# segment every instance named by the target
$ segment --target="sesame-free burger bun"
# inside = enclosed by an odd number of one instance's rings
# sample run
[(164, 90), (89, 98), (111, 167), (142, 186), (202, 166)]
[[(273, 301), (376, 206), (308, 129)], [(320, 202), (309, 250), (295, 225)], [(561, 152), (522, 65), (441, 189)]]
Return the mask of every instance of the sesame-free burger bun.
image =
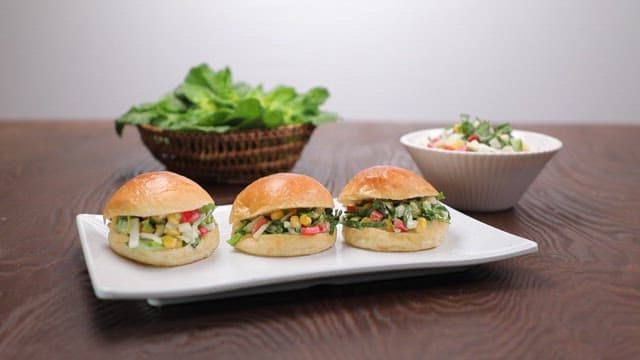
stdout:
[(433, 186), (420, 176), (406, 169), (392, 166), (385, 166), (381, 165), (371, 167), (361, 171), (354, 176), (346, 185), (337, 200), (346, 206), (355, 204), (363, 200), (376, 199), (382, 199), (401, 200), (420, 197), (438, 196), (438, 192)]
[(109, 233), (109, 244), (113, 251), (122, 256), (140, 263), (149, 265), (165, 267), (183, 265), (187, 264), (209, 257), (217, 247), (219, 243), (219, 230), (217, 226), (215, 229), (207, 233), (195, 248), (189, 245), (174, 249), (154, 250), (147, 250), (142, 247), (130, 248), (127, 244), (128, 236), (117, 232), (113, 228)]
[(334, 208), (333, 196), (325, 187), (316, 180), (306, 175), (290, 173), (278, 173), (257, 179), (240, 192), (233, 203), (229, 221), (233, 225), (243, 220), (266, 214), (278, 209), (305, 208), (317, 207), (324, 208)]
[[(210, 195), (195, 182), (183, 176), (167, 171), (145, 173), (137, 176), (127, 182), (114, 193), (105, 206), (103, 213), (104, 220), (111, 219), (116, 216), (128, 216), (145, 217), (161, 215), (165, 215), (198, 209), (203, 206), (214, 202)], [(188, 264), (210, 256), (217, 247), (219, 242), (219, 230), (217, 226), (203, 237), (195, 248), (189, 245), (173, 249), (152, 250), (141, 246), (133, 248), (128, 247), (129, 236), (118, 232), (112, 221), (109, 225), (109, 244), (113, 251), (122, 256), (140, 263), (157, 266), (174, 266)]]
[[(346, 206), (355, 205), (361, 201), (376, 199), (405, 200), (420, 197), (438, 196), (438, 191), (424, 179), (411, 171), (401, 168), (390, 166), (374, 166), (357, 173), (347, 184), (337, 199)], [(449, 224), (445, 221), (429, 221), (425, 231), (419, 232), (412, 231), (406, 232), (396, 232), (378, 228), (364, 227), (359, 229), (346, 226), (342, 226), (342, 234), (346, 243), (359, 248), (381, 251), (415, 251), (427, 249), (439, 246), (448, 231)]]
[[(313, 178), (305, 175), (289, 173), (278, 173), (261, 178), (248, 185), (245, 189), (240, 192), (233, 203), (229, 221), (233, 226), (233, 233), (242, 220), (251, 219), (261, 215), (269, 215), (273, 210), (303, 208), (334, 208), (334, 203), (331, 193), (321, 184)], [(234, 245), (237, 250), (250, 254), (261, 256), (296, 256), (313, 254), (326, 250), (335, 244), (337, 229), (333, 234), (325, 233), (313, 235), (285, 234), (263, 234), (257, 239), (251, 234), (246, 234)]]
[(133, 216), (144, 217), (181, 212), (197, 209), (207, 204), (214, 202), (210, 195), (201, 187), (190, 179), (172, 172), (164, 171), (142, 173), (127, 182), (115, 192), (107, 202), (104, 208), (103, 215), (106, 220), (116, 216)]
[(309, 236), (305, 235), (283, 234), (269, 234), (263, 235), (256, 239), (250, 234), (246, 235), (238, 241), (234, 248), (246, 253), (260, 256), (279, 257), (298, 256), (314, 254), (331, 248), (335, 243), (337, 235), (337, 229), (333, 234), (325, 233)]
[(342, 233), (343, 237), (347, 243), (355, 247), (377, 251), (398, 252), (416, 251), (428, 249), (439, 246), (445, 237), (448, 230), (449, 224), (443, 221), (432, 221), (428, 223), (426, 231), (421, 233), (409, 232), (396, 233), (380, 229), (367, 227), (360, 229), (351, 228), (346, 226), (342, 226)]

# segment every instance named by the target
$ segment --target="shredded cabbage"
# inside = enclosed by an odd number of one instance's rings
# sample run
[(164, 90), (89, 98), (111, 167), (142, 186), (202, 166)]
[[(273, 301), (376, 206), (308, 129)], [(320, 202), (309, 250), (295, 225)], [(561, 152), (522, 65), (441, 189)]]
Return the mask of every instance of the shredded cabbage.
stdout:
[(140, 233), (139, 238), (142, 239), (147, 239), (151, 240), (156, 243), (162, 244), (162, 239), (158, 236), (154, 234), (148, 233)]
[(128, 246), (131, 248), (135, 248), (139, 246), (140, 234), (140, 223), (138, 218), (134, 217), (129, 221), (130, 223), (130, 233)]

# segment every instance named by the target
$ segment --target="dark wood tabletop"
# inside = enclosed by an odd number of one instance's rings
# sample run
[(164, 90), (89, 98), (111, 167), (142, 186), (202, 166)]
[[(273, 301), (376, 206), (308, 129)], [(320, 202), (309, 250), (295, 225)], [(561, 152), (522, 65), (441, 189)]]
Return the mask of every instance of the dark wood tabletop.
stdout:
[[(464, 272), (346, 285), (322, 285), (307, 289), (155, 308), (142, 301), (106, 301), (95, 298), (74, 220), (77, 213), (99, 213), (110, 194), (127, 180), (140, 173), (164, 168), (143, 146), (134, 128), (127, 128), (123, 138), (116, 137), (112, 121), (27, 121), (0, 123), (0, 359), (119, 359), (232, 358), (337, 359), (507, 358), (640, 359), (640, 126), (537, 125), (520, 127), (561, 138), (565, 147), (551, 160), (514, 209), (496, 213), (467, 213), (486, 223), (537, 242), (539, 253), (471, 267)], [(349, 178), (363, 168), (377, 164), (393, 164), (417, 171), (417, 167), (399, 143), (400, 135), (413, 130), (443, 124), (341, 123), (318, 127), (293, 171), (315, 177), (337, 195)], [(205, 185), (218, 204), (230, 204), (242, 186)]]

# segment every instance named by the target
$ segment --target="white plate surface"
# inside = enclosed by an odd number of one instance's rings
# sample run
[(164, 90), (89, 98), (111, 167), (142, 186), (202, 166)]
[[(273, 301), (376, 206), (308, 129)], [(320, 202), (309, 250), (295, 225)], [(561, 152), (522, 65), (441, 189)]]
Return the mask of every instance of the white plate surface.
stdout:
[(104, 223), (101, 215), (79, 214), (76, 219), (85, 259), (96, 296), (101, 299), (146, 299), (152, 305), (158, 305), (303, 288), (319, 284), (340, 284), (415, 275), (427, 273), (454, 271), (467, 266), (495, 261), (536, 252), (537, 243), (489, 226), (450, 208), (452, 220), (448, 234), (440, 247), (429, 250), (407, 253), (385, 253), (357, 249), (344, 244), (338, 226), (338, 238), (335, 247), (321, 253), (302, 257), (274, 258), (259, 257), (241, 253), (226, 243), (231, 229), (227, 222), (231, 205), (217, 207), (214, 214), (220, 228), (221, 241), (217, 250), (208, 258), (192, 264), (169, 268), (158, 268), (141, 265), (118, 256), (109, 248), (107, 239), (108, 229)]

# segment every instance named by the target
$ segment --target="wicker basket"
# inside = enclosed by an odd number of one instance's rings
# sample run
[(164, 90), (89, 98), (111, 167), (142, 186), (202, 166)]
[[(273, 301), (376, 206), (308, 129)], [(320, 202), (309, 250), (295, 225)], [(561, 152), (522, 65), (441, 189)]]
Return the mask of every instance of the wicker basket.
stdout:
[(223, 133), (166, 130), (147, 125), (139, 125), (138, 129), (143, 142), (153, 155), (170, 170), (199, 180), (220, 183), (244, 184), (269, 174), (289, 171), (300, 157), (303, 149), (315, 128), (312, 124), (283, 126), (273, 129), (256, 129)]

